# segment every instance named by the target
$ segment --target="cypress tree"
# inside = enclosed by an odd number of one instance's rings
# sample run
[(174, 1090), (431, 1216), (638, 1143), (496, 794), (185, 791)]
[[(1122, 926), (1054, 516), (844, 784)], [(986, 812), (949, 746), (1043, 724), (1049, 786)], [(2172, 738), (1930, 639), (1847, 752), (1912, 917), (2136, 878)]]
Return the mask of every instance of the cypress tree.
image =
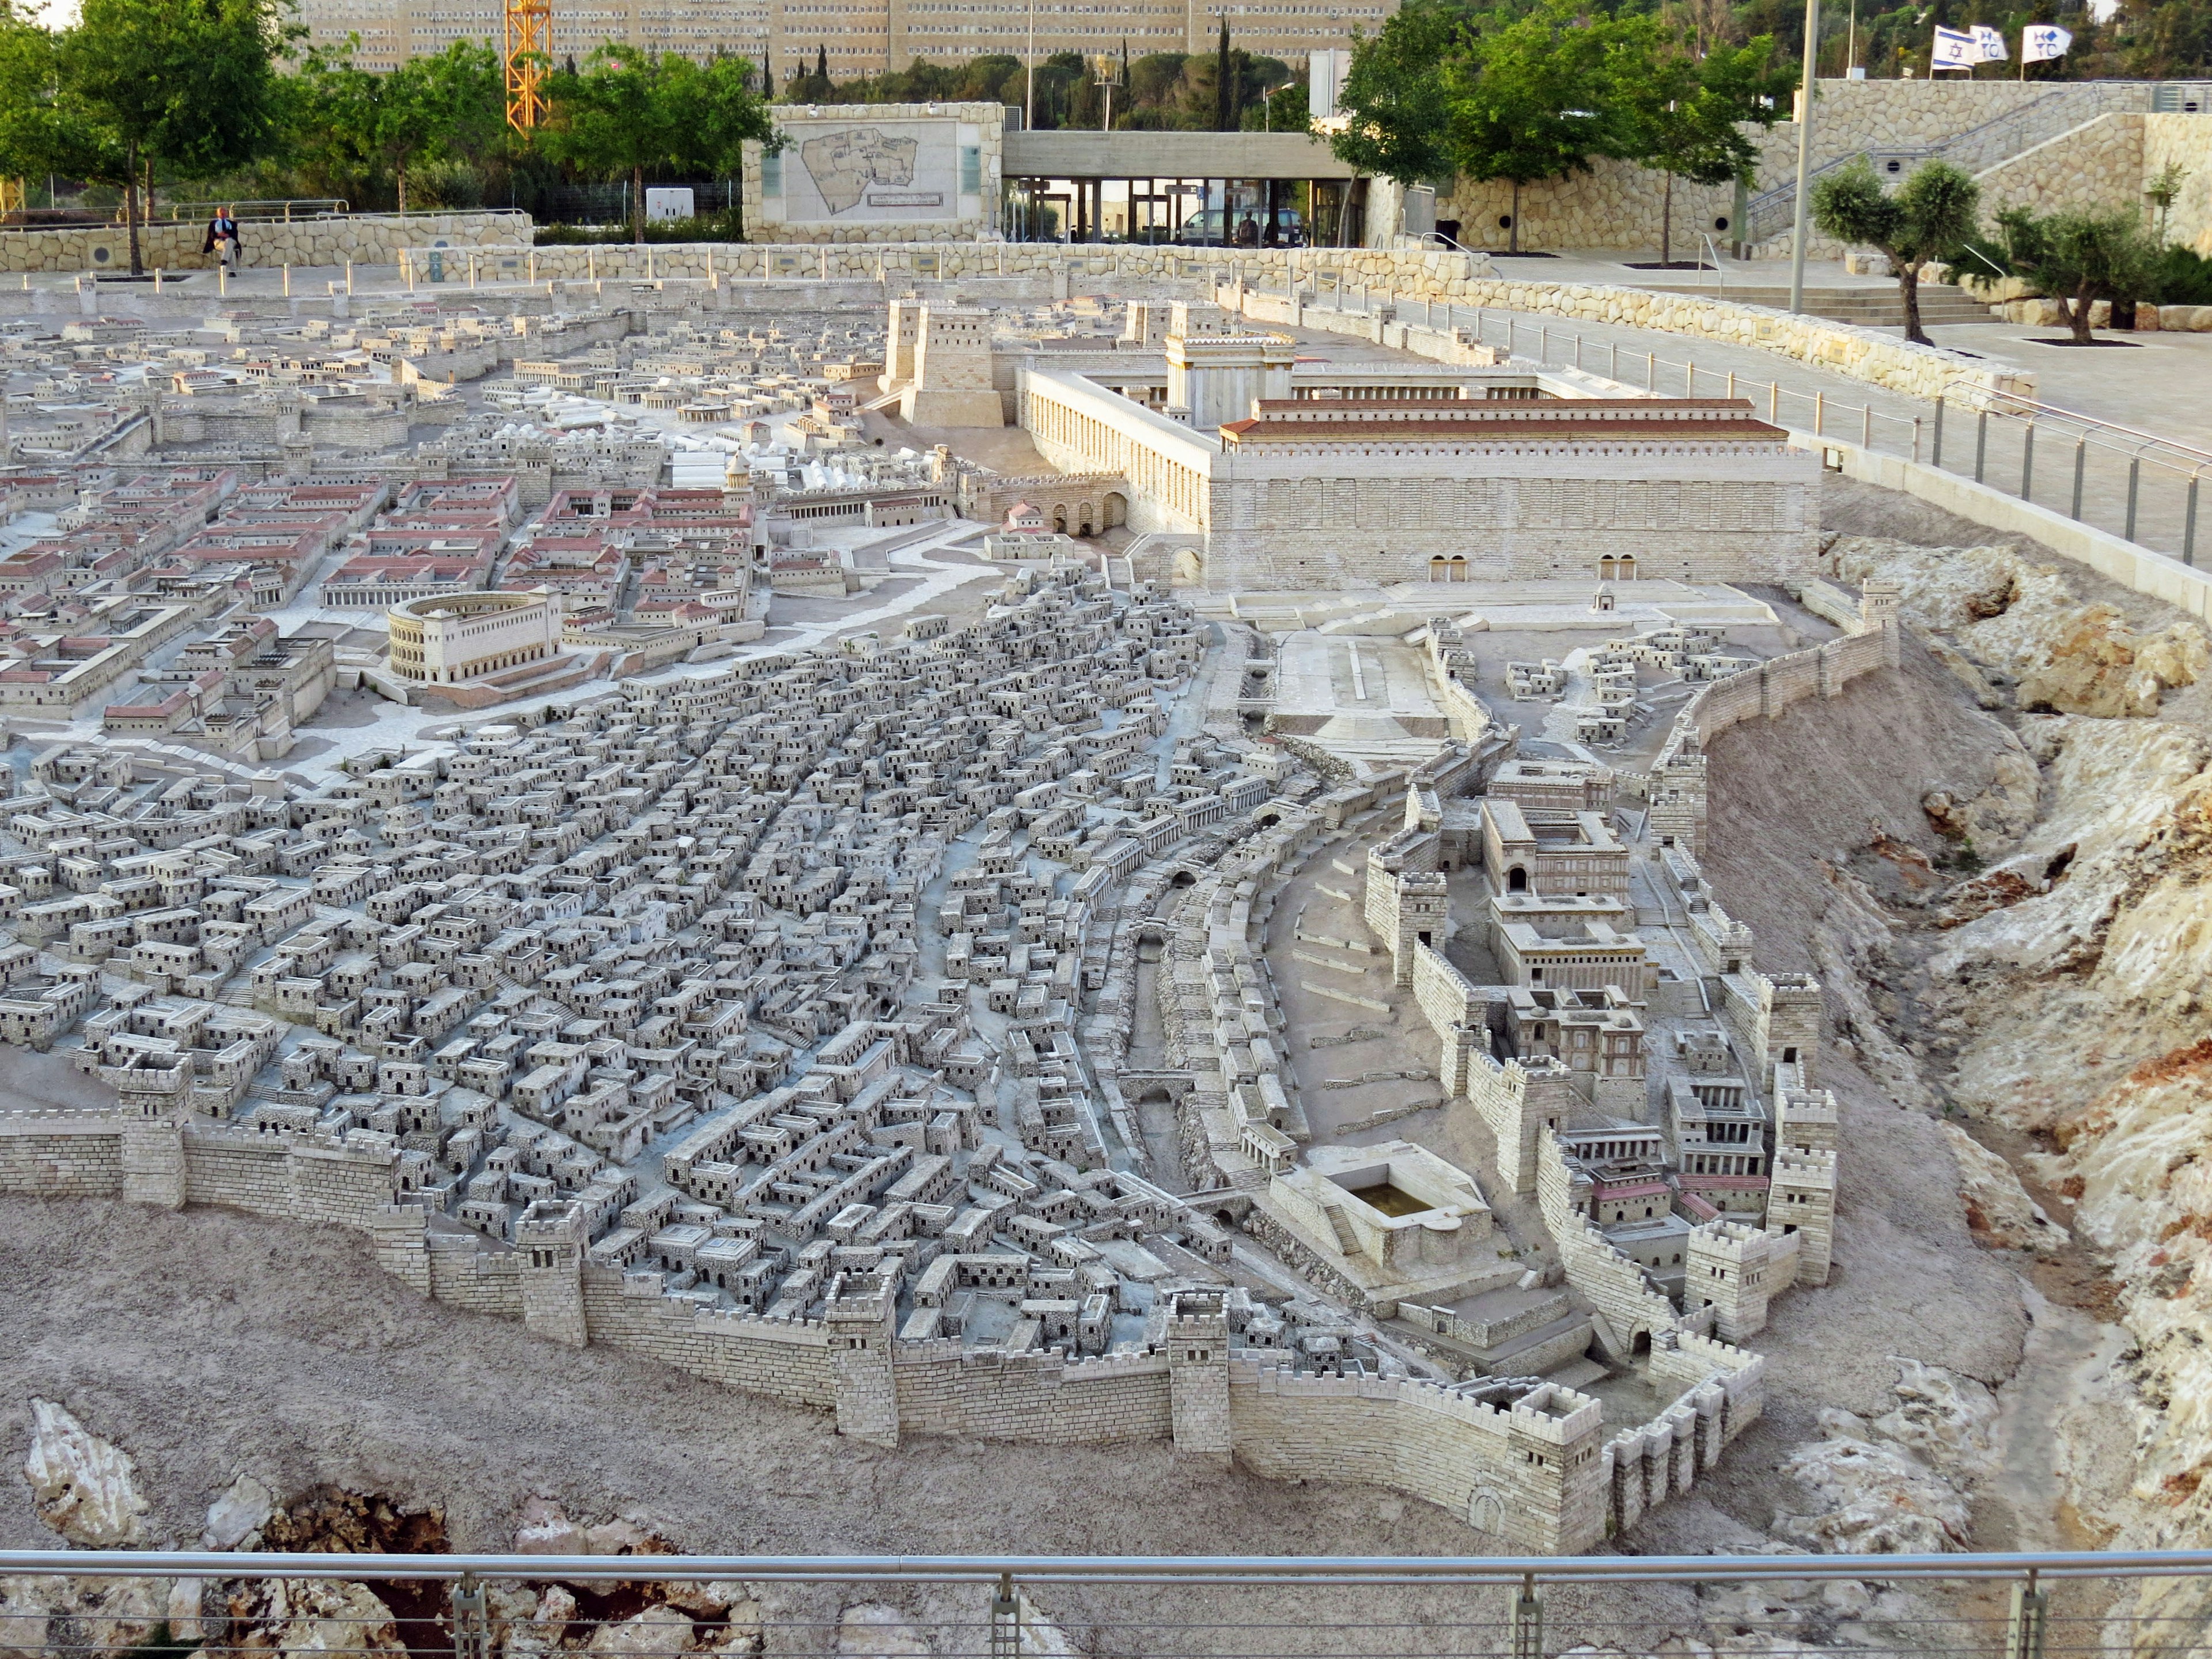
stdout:
[(1220, 19), (1217, 56), (1216, 131), (1225, 131), (1235, 130), (1237, 112), (1231, 80), (1232, 70), (1229, 24), (1225, 9)]

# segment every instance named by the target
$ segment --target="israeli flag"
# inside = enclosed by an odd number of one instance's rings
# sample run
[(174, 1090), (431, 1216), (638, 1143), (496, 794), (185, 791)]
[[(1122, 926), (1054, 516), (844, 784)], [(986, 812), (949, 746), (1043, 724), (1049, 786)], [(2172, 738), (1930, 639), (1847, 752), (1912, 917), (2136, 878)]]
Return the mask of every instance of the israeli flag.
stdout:
[(1936, 28), (1930, 66), (1936, 70), (1953, 69), (1969, 70), (1983, 60), (1974, 34), (1939, 26)]
[(2009, 56), (2004, 36), (1999, 29), (1988, 26), (1973, 26), (1971, 30), (1982, 62), (2005, 62)]
[(2033, 24), (2024, 28), (2021, 48), (2021, 59), (2023, 63), (2052, 60), (2063, 57), (2069, 50), (2072, 37), (2069, 31), (2053, 24)]

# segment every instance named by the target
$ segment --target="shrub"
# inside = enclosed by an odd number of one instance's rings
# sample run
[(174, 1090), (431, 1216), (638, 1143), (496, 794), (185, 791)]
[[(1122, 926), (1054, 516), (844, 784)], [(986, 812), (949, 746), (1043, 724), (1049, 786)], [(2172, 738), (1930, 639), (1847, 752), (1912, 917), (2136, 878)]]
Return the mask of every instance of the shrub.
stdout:
[[(729, 242), (744, 240), (735, 210), (678, 220), (650, 222), (645, 225), (645, 240), (649, 243)], [(538, 226), (533, 237), (536, 246), (630, 245), (634, 233), (626, 226), (588, 226), (556, 223)]]
[(2212, 306), (2212, 262), (2185, 246), (2175, 244), (2160, 250), (2154, 261), (2148, 297), (2156, 305)]

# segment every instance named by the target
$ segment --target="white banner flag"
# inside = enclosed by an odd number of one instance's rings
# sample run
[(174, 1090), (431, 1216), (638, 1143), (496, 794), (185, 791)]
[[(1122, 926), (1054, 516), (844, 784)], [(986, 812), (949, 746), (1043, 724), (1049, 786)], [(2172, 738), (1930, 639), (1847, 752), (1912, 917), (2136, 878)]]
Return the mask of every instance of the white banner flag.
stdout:
[(1954, 69), (1968, 70), (1983, 61), (1978, 43), (1971, 33), (1939, 27), (1936, 27), (1930, 66), (1936, 70)]
[(2069, 31), (2054, 24), (2033, 24), (2022, 30), (2021, 58), (2023, 64), (2056, 59), (2063, 56), (2070, 47), (2072, 37)]
[(2004, 36), (1999, 29), (1988, 26), (1973, 26), (1971, 31), (1983, 62), (2006, 62), (2009, 55)]

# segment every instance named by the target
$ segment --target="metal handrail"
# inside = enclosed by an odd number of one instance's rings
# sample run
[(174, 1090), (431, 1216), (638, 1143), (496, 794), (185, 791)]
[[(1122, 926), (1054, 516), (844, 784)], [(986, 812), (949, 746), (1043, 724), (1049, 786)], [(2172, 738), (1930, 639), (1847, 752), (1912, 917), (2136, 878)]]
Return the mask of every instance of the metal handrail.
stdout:
[(2212, 1550), (1896, 1554), (1490, 1557), (1064, 1556), (1035, 1555), (764, 1556), (441, 1554), (48, 1550), (0, 1552), (0, 1576), (47, 1574), (189, 1578), (282, 1577), (362, 1580), (492, 1578), (510, 1580), (995, 1583), (1009, 1577), (1028, 1583), (1396, 1584), (1566, 1583), (1698, 1583), (1759, 1580), (1848, 1580), (2152, 1577), (2212, 1575)]
[[(1973, 141), (1984, 138), (2008, 125), (2026, 125), (2032, 116), (2070, 98), (2070, 88), (2050, 92), (2028, 103), (1973, 125), (1934, 144), (1905, 149), (1856, 150), (1837, 157), (1812, 170), (1808, 183), (1864, 158), (1877, 163), (1895, 161), (1905, 163), (1950, 157)], [(1747, 242), (1763, 240), (1779, 227), (1761, 228), (1765, 212), (1778, 206), (1794, 203), (1796, 185), (1793, 178), (1752, 198), (1746, 207), (1744, 240)], [(2069, 129), (2063, 128), (2036, 143), (2046, 142)]]
[(2038, 415), (2053, 416), (2090, 428), (2100, 428), (2178, 452), (2199, 463), (2212, 464), (2212, 452), (2154, 434), (2024, 397), (1999, 389), (1991, 389), (1983, 395)]
[(178, 201), (156, 203), (156, 206), (166, 210), (167, 219), (173, 222), (182, 216), (197, 217), (204, 212), (210, 216), (219, 208), (229, 208), (235, 217), (244, 220), (290, 220), (296, 208), (303, 216), (329, 216), (350, 214), (350, 206), (346, 198), (289, 198), (225, 199), (198, 202)]

